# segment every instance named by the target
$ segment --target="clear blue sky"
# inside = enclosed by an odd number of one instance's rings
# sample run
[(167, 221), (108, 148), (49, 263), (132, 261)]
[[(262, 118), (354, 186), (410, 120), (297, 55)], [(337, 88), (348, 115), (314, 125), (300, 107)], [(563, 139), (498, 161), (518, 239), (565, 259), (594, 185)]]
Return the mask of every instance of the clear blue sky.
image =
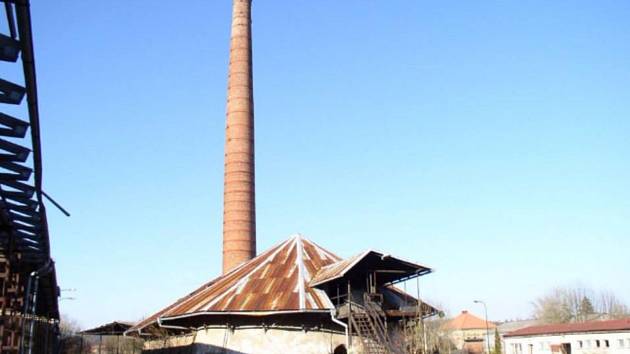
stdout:
[[(455, 312), (466, 308), (481, 313), (473, 298), (486, 299), (492, 320), (529, 316), (532, 300), (553, 286), (580, 283), (598, 289), (610, 289), (630, 304), (630, 64), (630, 1), (435, 1), (319, 0), (255, 1), (253, 6), (256, 116), (258, 242), (260, 251), (298, 231), (344, 258), (371, 247), (432, 266), (437, 272), (424, 278), (422, 289), (427, 298)], [(135, 320), (150, 314), (220, 273), (224, 120), (231, 1), (33, 1), (32, 5), (43, 134), (45, 189), (73, 213), (69, 219), (49, 207), (53, 251), (62, 288), (77, 288), (75, 293), (64, 292), (61, 310), (87, 326), (113, 320)]]

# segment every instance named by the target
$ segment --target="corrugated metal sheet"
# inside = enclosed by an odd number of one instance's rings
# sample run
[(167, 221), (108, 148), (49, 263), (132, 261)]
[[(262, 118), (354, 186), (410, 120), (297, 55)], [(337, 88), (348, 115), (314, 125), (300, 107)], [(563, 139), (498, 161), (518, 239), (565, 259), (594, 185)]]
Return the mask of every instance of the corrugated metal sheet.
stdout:
[(312, 278), (321, 268), (340, 261), (342, 259), (300, 235), (295, 235), (226, 274), (208, 283), (164, 309), (135, 325), (128, 332), (137, 331), (155, 322), (160, 318), (165, 319), (205, 313), (228, 313), (237, 312), (244, 315), (268, 312), (330, 310), (333, 306), (327, 295), (321, 290), (307, 286)]
[(418, 271), (426, 271), (430, 273), (431, 269), (422, 265), (396, 258), (386, 254), (372, 250), (369, 250), (349, 258), (324, 267), (314, 276), (309, 284), (311, 286), (315, 286), (323, 284), (335, 279), (341, 278), (361, 261), (370, 255), (391, 260), (400, 265), (401, 267), (406, 268), (409, 274), (401, 275), (401, 278)]

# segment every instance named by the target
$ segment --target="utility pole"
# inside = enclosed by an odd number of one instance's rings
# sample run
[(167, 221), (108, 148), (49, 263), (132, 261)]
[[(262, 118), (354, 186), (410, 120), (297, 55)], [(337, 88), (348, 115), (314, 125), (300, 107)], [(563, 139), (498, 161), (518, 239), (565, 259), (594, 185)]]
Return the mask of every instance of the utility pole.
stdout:
[(490, 354), (491, 354), (490, 349), (489, 330), (488, 319), (487, 306), (485, 302), (480, 300), (474, 300), (474, 303), (481, 303), (484, 307), (485, 315), (486, 335), (487, 353)]

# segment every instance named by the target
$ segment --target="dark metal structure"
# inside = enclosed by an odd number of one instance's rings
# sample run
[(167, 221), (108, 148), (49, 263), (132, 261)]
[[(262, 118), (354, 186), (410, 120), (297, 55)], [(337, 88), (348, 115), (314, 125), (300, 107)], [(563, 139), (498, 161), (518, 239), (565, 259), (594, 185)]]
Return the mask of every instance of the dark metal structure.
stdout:
[[(3, 66), (23, 74), (23, 84), (0, 78), (0, 342), (2, 353), (52, 353), (56, 341), (59, 315), (58, 306), (59, 291), (56, 280), (55, 266), (50, 256), (50, 245), (44, 201), (45, 194), (42, 188), (42, 165), (37, 88), (29, 0), (2, 0), (6, 19), (6, 28), (0, 30), (0, 61), (4, 61)], [(8, 112), (22, 111), (22, 117), (13, 117)]]
[(393, 286), (406, 280), (416, 279), (432, 272), (430, 268), (379, 252), (373, 250), (369, 250), (355, 256), (322, 268), (311, 280), (310, 285), (325, 291), (335, 305), (335, 312), (338, 319), (347, 323), (348, 346), (353, 349), (358, 343), (353, 343), (353, 338), (358, 339), (363, 354), (393, 354), (416, 353), (412, 348), (418, 340), (418, 332), (407, 334), (409, 326), (422, 326), (424, 318), (437, 314), (438, 310), (420, 300), (419, 287), (418, 283), (418, 294), (416, 298)]
[[(91, 352), (95, 352), (99, 354), (111, 354), (142, 353), (142, 340), (132, 337), (123, 337), (125, 332), (131, 328), (134, 324), (120, 321), (115, 321), (90, 329), (79, 332), (80, 338), (78, 353)], [(90, 337), (97, 338), (96, 343), (88, 345)], [(114, 339), (108, 343), (105, 339)], [(84, 337), (89, 338), (86, 341)]]

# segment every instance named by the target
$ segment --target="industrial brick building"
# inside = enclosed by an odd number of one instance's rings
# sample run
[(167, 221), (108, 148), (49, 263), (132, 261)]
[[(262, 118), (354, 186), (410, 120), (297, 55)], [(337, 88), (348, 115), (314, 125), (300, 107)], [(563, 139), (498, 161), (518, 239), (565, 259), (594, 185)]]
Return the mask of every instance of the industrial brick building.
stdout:
[(420, 317), (432, 315), (435, 310), (427, 305), (420, 307), (416, 299), (392, 286), (396, 281), (429, 273), (430, 269), (374, 251), (368, 251), (344, 260), (300, 235), (295, 235), (223, 275), (207, 283), (178, 301), (135, 325), (126, 334), (147, 338), (146, 348), (156, 350), (194, 348), (204, 353), (228, 349), (235, 352), (254, 353), (276, 353), (284, 347), (296, 353), (331, 353), (336, 349), (349, 347), (378, 346), (381, 350), (402, 345), (402, 338), (396, 338), (402, 320), (416, 320)]
[(437, 310), (395, 287), (397, 283), (418, 278), (431, 272), (430, 268), (376, 251), (365, 251), (345, 260), (300, 235), (296, 235), (257, 255), (256, 248), (255, 176), (254, 159), (254, 122), (251, 23), (251, 0), (233, 0), (226, 124), (223, 231), (223, 274), (130, 328), (125, 335), (145, 338), (145, 351), (156, 353), (319, 353), (395, 353), (416, 352), (418, 347), (417, 332), (408, 328), (420, 325), (425, 317), (435, 314)]

